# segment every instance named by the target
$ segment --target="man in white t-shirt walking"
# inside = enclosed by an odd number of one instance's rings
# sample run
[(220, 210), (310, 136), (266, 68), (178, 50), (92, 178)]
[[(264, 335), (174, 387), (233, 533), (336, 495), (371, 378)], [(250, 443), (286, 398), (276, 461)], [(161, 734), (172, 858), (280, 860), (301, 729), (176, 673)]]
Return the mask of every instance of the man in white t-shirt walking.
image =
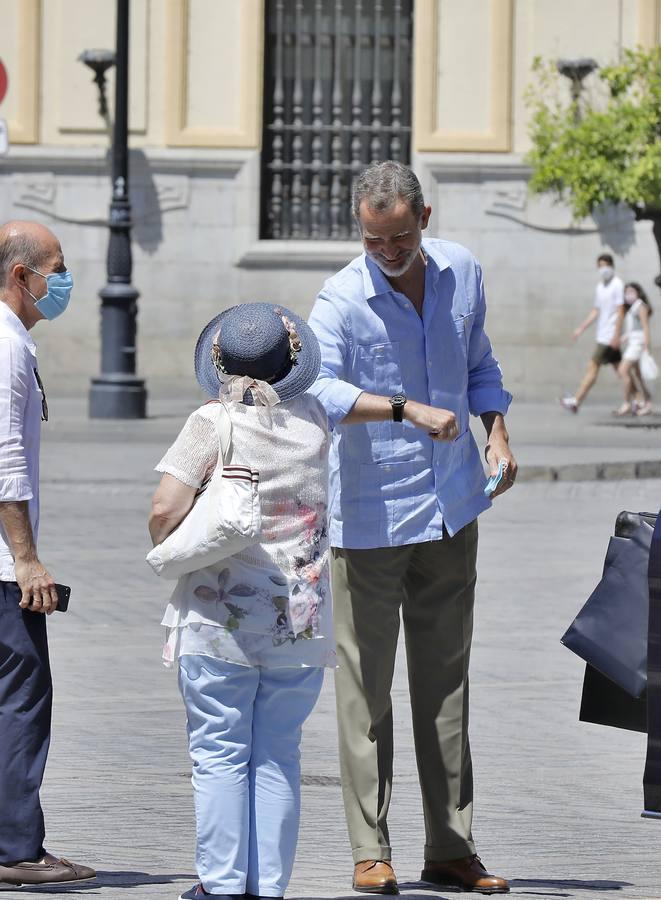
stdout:
[(597, 321), (596, 347), (576, 395), (560, 398), (561, 405), (570, 412), (577, 413), (580, 406), (597, 379), (600, 366), (612, 364), (616, 372), (621, 359), (620, 348), (620, 338), (625, 310), (624, 303), (624, 286), (622, 281), (615, 273), (613, 256), (604, 252), (597, 259), (599, 281), (596, 287), (594, 307), (586, 318), (573, 333), (572, 339), (576, 340), (593, 322)]

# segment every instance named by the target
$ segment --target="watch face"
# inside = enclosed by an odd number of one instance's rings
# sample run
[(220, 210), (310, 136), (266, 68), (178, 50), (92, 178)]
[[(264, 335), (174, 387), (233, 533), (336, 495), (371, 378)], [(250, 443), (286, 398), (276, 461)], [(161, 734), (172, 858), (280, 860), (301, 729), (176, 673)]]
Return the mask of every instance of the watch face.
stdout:
[(405, 395), (401, 394), (396, 394), (391, 397), (390, 401), (393, 406), (402, 406), (406, 403), (406, 399)]

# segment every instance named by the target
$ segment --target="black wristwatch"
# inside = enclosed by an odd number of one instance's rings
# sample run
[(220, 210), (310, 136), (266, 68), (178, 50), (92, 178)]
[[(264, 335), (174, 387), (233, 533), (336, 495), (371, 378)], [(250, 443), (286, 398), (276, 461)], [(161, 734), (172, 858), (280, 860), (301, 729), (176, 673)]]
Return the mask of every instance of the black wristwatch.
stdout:
[(404, 408), (407, 401), (406, 396), (402, 393), (397, 393), (390, 398), (390, 402), (392, 410), (392, 421), (401, 423), (403, 419)]

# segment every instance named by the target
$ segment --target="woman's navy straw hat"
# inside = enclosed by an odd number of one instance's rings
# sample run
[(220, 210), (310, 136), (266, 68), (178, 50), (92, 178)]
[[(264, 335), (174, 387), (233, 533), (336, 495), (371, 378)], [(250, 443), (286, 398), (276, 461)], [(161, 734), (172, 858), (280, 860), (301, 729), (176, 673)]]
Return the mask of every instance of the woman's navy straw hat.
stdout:
[[(304, 319), (282, 306), (268, 303), (246, 303), (229, 308), (212, 319), (203, 330), (198, 339), (195, 350), (195, 371), (198, 382), (206, 393), (217, 399), (222, 380), (231, 375), (247, 375), (270, 384), (283, 402), (306, 391), (315, 381), (321, 365), (321, 354), (316, 336)], [(244, 403), (253, 403), (249, 390), (244, 397)]]

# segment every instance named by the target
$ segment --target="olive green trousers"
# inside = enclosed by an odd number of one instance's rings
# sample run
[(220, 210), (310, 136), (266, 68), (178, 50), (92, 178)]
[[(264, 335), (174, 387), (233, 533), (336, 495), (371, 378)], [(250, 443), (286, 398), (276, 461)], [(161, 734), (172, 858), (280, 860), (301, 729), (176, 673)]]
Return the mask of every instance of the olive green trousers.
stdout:
[(471, 832), (472, 808), (472, 771), (468, 732), (468, 669), (472, 634), (477, 545), (477, 520), (451, 538), (404, 546), (370, 549), (332, 548), (332, 581), (338, 665), (335, 679), (343, 798), (354, 863), (368, 859), (392, 859), (387, 820), (391, 796), (393, 765), (393, 727), (391, 689), (401, 617), (404, 628), (413, 730), (426, 833), (425, 860), (446, 861), (475, 853)]

